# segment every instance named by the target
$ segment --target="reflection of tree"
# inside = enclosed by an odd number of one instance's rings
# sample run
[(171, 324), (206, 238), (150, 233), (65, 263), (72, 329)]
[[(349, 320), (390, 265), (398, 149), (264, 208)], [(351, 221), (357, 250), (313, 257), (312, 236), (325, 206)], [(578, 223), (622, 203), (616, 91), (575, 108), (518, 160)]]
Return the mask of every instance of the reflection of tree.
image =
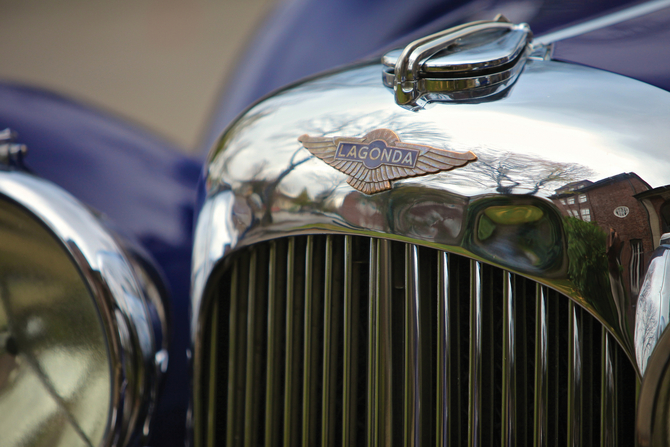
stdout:
[(591, 300), (610, 290), (608, 275), (608, 258), (606, 253), (607, 233), (595, 224), (583, 221), (573, 217), (564, 217), (564, 227), (568, 240), (568, 254), (569, 262), (568, 275), (583, 297)]
[(363, 115), (353, 115), (349, 113), (320, 116), (305, 122), (300, 127), (309, 135), (315, 135), (327, 137), (344, 136), (361, 137), (372, 130), (380, 128), (388, 128), (397, 133), (403, 141), (419, 139), (426, 141), (430, 140), (431, 144), (448, 142), (449, 138), (445, 133), (444, 129), (429, 122), (416, 122), (414, 116), (402, 115), (377, 110)]
[(296, 162), (296, 156), (299, 154), (303, 154), (303, 148), (301, 147), (294, 152), (290, 159), (287, 167), (282, 171), (270, 182), (266, 183), (262, 195), (263, 203), (265, 203), (265, 208), (261, 224), (270, 224), (272, 221), (272, 210), (274, 199), (276, 195), (275, 191), (277, 187), (285, 177), (291, 173), (295, 168), (314, 157), (313, 155), (308, 155)]
[[(509, 152), (501, 153), (480, 149), (475, 151), (478, 158), (477, 163), (470, 163), (468, 176), (488, 187), (495, 185), (497, 191), (504, 194), (519, 193), (513, 189), (521, 184), (526, 194), (534, 194), (543, 189), (554, 191), (557, 187), (576, 181), (586, 179), (595, 174), (590, 168), (574, 163), (564, 163), (551, 161), (536, 157)], [(472, 175), (473, 171), (480, 176)]]

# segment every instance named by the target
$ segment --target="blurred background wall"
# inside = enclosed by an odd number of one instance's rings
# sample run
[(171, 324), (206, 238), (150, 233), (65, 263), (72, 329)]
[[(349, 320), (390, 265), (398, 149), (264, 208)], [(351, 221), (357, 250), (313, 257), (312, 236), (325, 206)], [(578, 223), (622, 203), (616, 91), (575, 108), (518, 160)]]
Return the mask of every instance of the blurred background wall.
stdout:
[(188, 151), (195, 147), (217, 95), (237, 57), (277, 0), (0, 0), (0, 80), (43, 87), (100, 107), (147, 127), (179, 145)]

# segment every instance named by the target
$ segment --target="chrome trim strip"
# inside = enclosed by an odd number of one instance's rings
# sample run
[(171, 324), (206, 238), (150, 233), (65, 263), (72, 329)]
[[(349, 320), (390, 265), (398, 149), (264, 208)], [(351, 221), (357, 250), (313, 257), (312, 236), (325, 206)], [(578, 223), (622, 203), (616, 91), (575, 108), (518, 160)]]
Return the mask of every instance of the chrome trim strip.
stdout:
[(579, 316), (579, 309), (572, 301), (569, 303), (568, 318), (569, 323), (568, 330), (568, 393), (567, 397), (568, 401), (567, 406), (568, 411), (567, 420), (567, 432), (568, 446), (578, 447), (582, 445), (581, 438), (582, 402), (582, 339), (581, 320)]
[(534, 38), (533, 45), (547, 45), (562, 40), (574, 37), (603, 28), (623, 22), (670, 7), (670, 0), (655, 0), (635, 6), (595, 19), (570, 27)]
[(420, 443), (420, 397), (419, 340), (420, 335), (419, 326), (419, 286), (418, 282), (419, 274), (418, 249), (416, 245), (406, 244), (405, 249), (405, 326), (404, 341), (405, 345), (404, 360), (404, 378), (405, 384), (403, 409), (404, 433), (404, 447), (418, 447)]
[(449, 320), (451, 311), (450, 306), (451, 297), (449, 291), (449, 255), (445, 252), (437, 251), (438, 276), (437, 281), (437, 338), (436, 375), (437, 379), (436, 390), (436, 446), (446, 447), (449, 443), (449, 394), (451, 379), (450, 368), (451, 364), (450, 360), (451, 350), (449, 333), (450, 329)]
[(471, 281), (470, 288), (470, 329), (469, 352), (469, 409), (468, 414), (469, 422), (468, 445), (472, 447), (479, 446), (481, 435), (480, 417), (481, 415), (481, 402), (482, 398), (481, 394), (482, 336), (482, 307), (483, 293), (482, 274), (483, 264), (472, 260), (470, 263)]
[(503, 380), (502, 388), (501, 433), (501, 446), (516, 446), (516, 370), (517, 366), (515, 360), (515, 325), (516, 321), (515, 304), (515, 296), (512, 286), (513, 282), (513, 278), (511, 273), (504, 271), (503, 276), (503, 362), (502, 368)]
[[(157, 315), (164, 316), (166, 310), (158, 308), (162, 302), (153, 300), (144, 291), (149, 289), (164, 290), (162, 285), (152, 284), (149, 277), (141, 273), (122, 245), (121, 240), (109, 232), (86, 206), (57, 185), (24, 172), (16, 171), (0, 171), (0, 193), (21, 205), (38, 218), (62, 244), (78, 267), (99, 311), (107, 342), (111, 367), (111, 407), (106, 433), (102, 445), (107, 446), (113, 443), (124, 444), (135, 438), (145, 441), (154, 406), (154, 401), (167, 359), (167, 345), (156, 346), (156, 335), (167, 328), (167, 322), (153, 317), (148, 308), (153, 306)], [(161, 337), (166, 344), (168, 334), (162, 334)], [(143, 281), (147, 281), (147, 287), (143, 288)]]
[(278, 320), (282, 317), (281, 307), (278, 302), (277, 277), (279, 265), (277, 241), (271, 241), (270, 246), (268, 273), (268, 318), (267, 341), (267, 366), (265, 412), (265, 432), (264, 443), (265, 447), (274, 447), (279, 445), (278, 431), (281, 426), (277, 416), (281, 413), (277, 410), (281, 399), (280, 394), (282, 384), (278, 379), (280, 378), (278, 371), (281, 365), (279, 361), (280, 349), (277, 338), (280, 325)]
[(257, 330), (255, 323), (258, 305), (256, 288), (258, 287), (256, 274), (257, 268), (257, 251), (253, 250), (250, 257), (247, 302), (246, 354), (245, 386), (244, 409), (244, 443), (245, 447), (257, 446), (257, 437), (259, 430), (258, 421), (254, 414), (254, 408), (257, 402), (258, 387), (254, 380), (254, 360), (256, 332)]
[(616, 359), (612, 343), (610, 336), (606, 329), (602, 327), (601, 370), (601, 399), (600, 406), (601, 422), (600, 426), (601, 436), (601, 446), (614, 447), (618, 446), (617, 427), (617, 396), (615, 383), (616, 369)]
[(355, 361), (355, 347), (358, 340), (353, 335), (357, 325), (354, 317), (355, 313), (353, 298), (353, 242), (351, 236), (345, 236), (344, 247), (344, 307), (343, 342), (343, 406), (342, 429), (342, 443), (343, 447), (351, 446), (355, 441), (354, 437), (356, 422), (357, 424), (355, 410), (356, 404), (354, 376), (356, 373), (354, 369)]
[(335, 340), (333, 324), (334, 315), (337, 315), (333, 308), (333, 267), (334, 269), (333, 238), (332, 234), (326, 237), (324, 276), (324, 300), (323, 323), (324, 328), (323, 347), (323, 368), (322, 377), (323, 389), (322, 393), (321, 428), (321, 447), (334, 446), (335, 426), (334, 428), (336, 397), (336, 384), (337, 372), (335, 368), (336, 362), (336, 353), (333, 347), (336, 342)]
[(547, 444), (548, 416), (547, 412), (548, 406), (548, 355), (547, 310), (546, 291), (544, 287), (538, 284), (536, 288), (536, 327), (535, 350), (535, 369), (534, 386), (535, 390), (534, 403), (534, 445), (538, 446)]

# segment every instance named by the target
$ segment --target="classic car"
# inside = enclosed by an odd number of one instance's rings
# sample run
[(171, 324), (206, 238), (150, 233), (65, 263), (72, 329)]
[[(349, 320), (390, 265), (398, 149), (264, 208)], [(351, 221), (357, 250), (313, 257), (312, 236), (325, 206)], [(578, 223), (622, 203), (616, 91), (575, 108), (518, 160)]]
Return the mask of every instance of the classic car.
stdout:
[(248, 50), (231, 85), (223, 93), (204, 140), (209, 152), (204, 160), (186, 157), (145, 131), (60, 96), (29, 87), (0, 83), (0, 127), (0, 173), (0, 446), (431, 445), (669, 445), (670, 335), (665, 331), (670, 313), (670, 66), (670, 1), (632, 2), (377, 2), (304, 0), (282, 4)]

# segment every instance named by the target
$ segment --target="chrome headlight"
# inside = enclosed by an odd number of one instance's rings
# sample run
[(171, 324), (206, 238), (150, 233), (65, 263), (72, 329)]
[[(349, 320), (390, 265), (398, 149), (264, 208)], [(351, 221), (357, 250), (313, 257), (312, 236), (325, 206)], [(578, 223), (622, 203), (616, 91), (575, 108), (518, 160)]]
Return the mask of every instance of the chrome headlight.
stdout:
[(146, 276), (137, 271), (139, 264), (131, 262), (115, 239), (89, 210), (67, 193), (50, 183), (21, 172), (0, 172), (0, 415), (0, 444), (4, 446), (51, 445), (65, 446), (80, 445), (98, 446), (123, 445), (146, 432), (155, 394), (158, 377), (166, 360), (164, 346), (156, 346), (163, 341), (164, 322), (152, 320), (152, 315), (163, 315), (161, 301), (146, 297)]

